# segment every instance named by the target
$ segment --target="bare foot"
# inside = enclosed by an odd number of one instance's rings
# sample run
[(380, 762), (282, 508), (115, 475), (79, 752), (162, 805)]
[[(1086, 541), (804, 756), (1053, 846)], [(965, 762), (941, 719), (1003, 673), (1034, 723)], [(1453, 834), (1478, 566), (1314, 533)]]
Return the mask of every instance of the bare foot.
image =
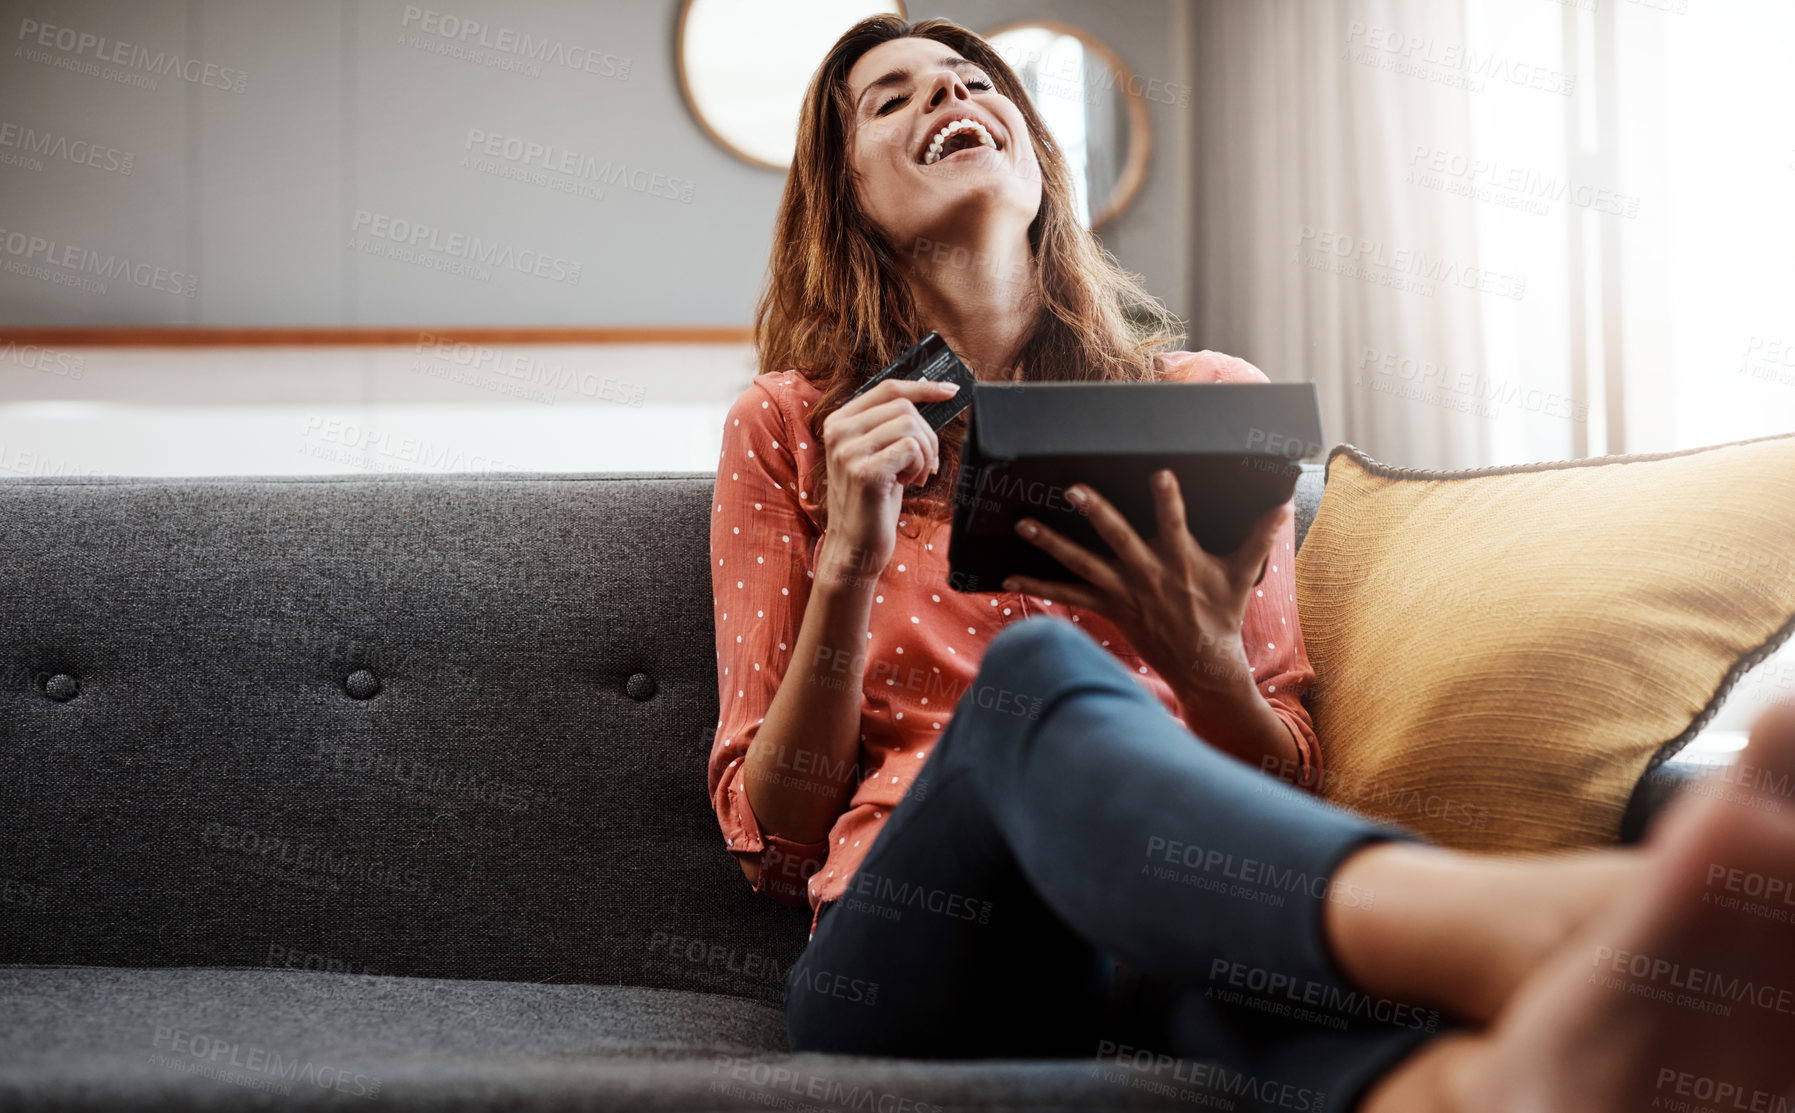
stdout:
[(1518, 990), (1485, 1037), (1452, 1045), (1444, 1078), (1454, 1110), (1600, 1113), (1657, 1109), (1784, 1109), (1795, 1092), (1795, 900), (1795, 707), (1765, 714), (1753, 730), (1750, 744), (1730, 773), (1706, 783), (1677, 802), (1651, 834), (1647, 876), (1577, 930)]

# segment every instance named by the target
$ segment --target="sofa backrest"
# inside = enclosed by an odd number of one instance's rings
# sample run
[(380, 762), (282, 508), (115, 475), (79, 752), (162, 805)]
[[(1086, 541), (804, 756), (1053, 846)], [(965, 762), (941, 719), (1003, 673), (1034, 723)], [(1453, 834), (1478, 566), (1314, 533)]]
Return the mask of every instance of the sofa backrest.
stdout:
[[(708, 551), (711, 474), (463, 474), (320, 477), (0, 479), (0, 751), (0, 962), (134, 966), (273, 966), (442, 977), (622, 984), (708, 990), (776, 1002), (784, 972), (805, 942), (809, 915), (752, 893), (726, 850), (705, 793), (705, 763), (718, 712)], [(1299, 489), (1299, 529), (1306, 530), (1320, 496), (1320, 469), (1310, 468)]]

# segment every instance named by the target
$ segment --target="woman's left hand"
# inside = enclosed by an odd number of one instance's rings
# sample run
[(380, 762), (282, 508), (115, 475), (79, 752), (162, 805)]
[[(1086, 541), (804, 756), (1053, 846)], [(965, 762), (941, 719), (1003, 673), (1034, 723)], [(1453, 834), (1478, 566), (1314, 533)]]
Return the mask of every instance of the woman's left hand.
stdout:
[(1183, 709), (1186, 724), (1206, 740), (1252, 761), (1274, 752), (1280, 757), (1295, 756), (1295, 740), (1257, 690), (1247, 660), (1241, 634), (1247, 603), (1291, 510), (1288, 501), (1260, 516), (1237, 551), (1220, 557), (1203, 550), (1187, 527), (1179, 485), (1171, 471), (1162, 469), (1151, 477), (1158, 530), (1151, 543), (1142, 539), (1120, 511), (1098, 493), (1082, 484), (1068, 488), (1067, 495), (1116, 555), (1105, 558), (1028, 517), (1018, 521), (1016, 531), (1086, 581), (1082, 584), (1013, 576), (1004, 581), (1005, 588), (1096, 612), (1112, 622), (1147, 663), (1171, 686)]

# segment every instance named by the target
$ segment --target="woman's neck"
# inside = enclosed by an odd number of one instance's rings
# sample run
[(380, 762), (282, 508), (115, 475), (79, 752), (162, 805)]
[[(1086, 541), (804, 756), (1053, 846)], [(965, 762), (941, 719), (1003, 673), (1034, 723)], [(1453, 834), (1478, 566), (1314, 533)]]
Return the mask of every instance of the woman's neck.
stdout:
[(1030, 329), (1038, 303), (1034, 285), (1034, 263), (1026, 237), (1009, 234), (953, 243), (920, 238), (910, 260), (909, 278), (922, 319), (940, 333), (978, 379), (1005, 382)]

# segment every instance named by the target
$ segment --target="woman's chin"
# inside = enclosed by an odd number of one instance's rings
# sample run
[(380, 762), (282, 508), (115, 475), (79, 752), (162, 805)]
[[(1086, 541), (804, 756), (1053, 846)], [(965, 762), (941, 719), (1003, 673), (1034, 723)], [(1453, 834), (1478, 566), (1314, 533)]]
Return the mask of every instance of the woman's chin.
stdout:
[(933, 225), (943, 220), (960, 221), (994, 218), (1032, 218), (1040, 204), (1039, 187), (1030, 189), (1003, 168), (969, 162), (957, 168), (951, 167), (937, 176), (928, 176), (931, 168), (925, 169), (922, 188), (915, 190), (906, 201), (906, 207), (912, 214), (933, 213), (917, 223)]

